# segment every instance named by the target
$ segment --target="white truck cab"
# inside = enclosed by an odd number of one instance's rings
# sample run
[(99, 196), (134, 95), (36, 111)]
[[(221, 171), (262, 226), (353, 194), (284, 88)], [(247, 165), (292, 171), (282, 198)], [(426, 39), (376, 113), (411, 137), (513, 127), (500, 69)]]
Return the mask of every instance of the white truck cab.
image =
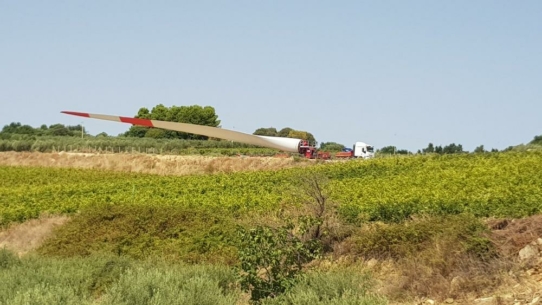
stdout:
[(356, 142), (353, 146), (353, 156), (356, 158), (361, 158), (366, 159), (375, 157), (374, 156), (374, 147), (363, 142)]

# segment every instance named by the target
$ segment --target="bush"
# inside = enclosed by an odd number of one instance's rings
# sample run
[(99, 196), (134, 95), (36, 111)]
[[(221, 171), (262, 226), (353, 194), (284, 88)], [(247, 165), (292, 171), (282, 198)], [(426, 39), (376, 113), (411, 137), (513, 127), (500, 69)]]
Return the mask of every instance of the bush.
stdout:
[(179, 266), (172, 267), (165, 265), (158, 268), (143, 267), (127, 270), (116, 283), (112, 285), (101, 303), (105, 305), (111, 304), (165, 304), (207, 304), (211, 305), (218, 304), (235, 304), (238, 298), (238, 291), (229, 287), (235, 278), (232, 270), (223, 267)]
[(387, 304), (386, 300), (371, 293), (373, 284), (369, 274), (346, 269), (341, 269), (325, 272), (311, 272), (302, 277), (299, 282), (286, 293), (274, 299), (267, 299), (262, 303), (266, 305), (281, 304), (291, 305), (300, 304), (322, 305), (327, 304), (331, 305), (364, 304)]
[(239, 228), (239, 238), (241, 242), (239, 249), (239, 256), (241, 273), (242, 275), (240, 283), (242, 288), (246, 291), (250, 291), (252, 300), (256, 302), (264, 298), (275, 297), (284, 292), (289, 288), (293, 286), (297, 278), (301, 273), (303, 264), (308, 262), (317, 257), (318, 253), (316, 249), (316, 245), (311, 241), (303, 242), (300, 238), (293, 234), (294, 224), (289, 224), (274, 229), (269, 227), (259, 226), (253, 229), (249, 229)]
[[(0, 268), (0, 304), (20, 305), (27, 304), (64, 304), (68, 305), (83, 304), (233, 304), (238, 303), (240, 291), (235, 284), (235, 275), (232, 269), (222, 266), (194, 266), (174, 264), (159, 260), (147, 261), (139, 261), (107, 255), (99, 255), (82, 258), (56, 259), (32, 256), (18, 259), (7, 268)], [(7, 252), (0, 252), (0, 261), (5, 261), (6, 254), (12, 262), (14, 255)]]
[(393, 263), (393, 273), (388, 274), (384, 291), (388, 297), (398, 300), (413, 297), (429, 297), (439, 300), (443, 300), (449, 297), (456, 298), (471, 293), (482, 294), (485, 289), (495, 287), (500, 284), (499, 273), (506, 269), (506, 262), (500, 258), (494, 244), (489, 240), (489, 228), (479, 220), (469, 215), (461, 215), (425, 217), (400, 223), (367, 225), (352, 236), (346, 243), (346, 249), (351, 249), (348, 253), (368, 259), (390, 259)]
[(6, 269), (10, 268), (19, 264), (19, 259), (15, 254), (4, 247), (5, 248), (0, 248), (0, 270), (2, 269)]
[(427, 216), (416, 220), (390, 224), (377, 223), (371, 224), (366, 224), (364, 228), (357, 231), (347, 242), (355, 254), (367, 258), (385, 258), (398, 259), (417, 255), (423, 250), (436, 243), (448, 243), (455, 244), (460, 252), (471, 254), (484, 259), (494, 257), (496, 253), (485, 233), (489, 232), (487, 226), (477, 219), (467, 214), (446, 216)]
[(223, 211), (211, 209), (186, 208), (166, 206), (161, 207), (129, 205), (105, 205), (107, 206), (91, 207), (83, 211), (57, 230), (54, 236), (46, 241), (38, 251), (43, 254), (63, 257), (78, 256), (86, 256), (96, 253), (112, 253), (116, 255), (124, 255), (134, 258), (142, 259), (159, 256), (173, 261), (226, 263), (231, 264), (235, 262), (236, 255), (233, 240), (235, 236), (235, 229), (231, 219), (226, 217)]

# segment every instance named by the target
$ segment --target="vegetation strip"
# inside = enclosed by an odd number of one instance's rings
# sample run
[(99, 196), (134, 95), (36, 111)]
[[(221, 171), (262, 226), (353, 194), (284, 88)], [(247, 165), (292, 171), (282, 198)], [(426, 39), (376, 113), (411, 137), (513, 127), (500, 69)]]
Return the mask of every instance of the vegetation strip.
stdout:
[(542, 151), (516, 153), (510, 152), (472, 155), (423, 156), (325, 164), (277, 171), (242, 172), (238, 173), (176, 177), (91, 170), (0, 166), (0, 177), (3, 182), (0, 186), (0, 224), (5, 225), (14, 221), (18, 222), (37, 217), (43, 213), (73, 213), (85, 207), (108, 204), (127, 204), (153, 206), (208, 207), (221, 207), (234, 214), (275, 209), (281, 204), (296, 202), (295, 178), (313, 173), (324, 175), (329, 178), (328, 190), (332, 199), (340, 204), (340, 213), (351, 221), (377, 220), (389, 222), (401, 221), (415, 214), (429, 214), (442, 215), (468, 212), (480, 217), (491, 216), (521, 217), (542, 211)]

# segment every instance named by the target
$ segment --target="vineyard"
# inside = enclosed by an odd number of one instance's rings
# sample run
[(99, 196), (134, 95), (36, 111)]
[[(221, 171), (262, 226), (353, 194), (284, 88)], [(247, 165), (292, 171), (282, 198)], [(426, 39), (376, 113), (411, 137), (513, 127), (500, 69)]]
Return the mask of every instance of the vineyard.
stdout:
[(494, 216), (508, 216), (517, 217), (529, 215), (542, 211), (542, 151), (534, 152), (448, 155), (444, 156), (420, 156), (318, 164), (308, 167), (271, 171), (245, 172), (222, 174), (185, 176), (180, 177), (81, 169), (0, 166), (0, 224), (4, 225), (38, 217), (43, 213), (74, 213), (85, 207), (113, 204), (124, 204), (160, 207), (164, 206), (199, 207), (224, 210), (234, 216), (253, 211), (270, 211), (284, 204), (296, 203), (298, 192), (295, 180), (302, 175), (316, 175), (326, 177), (330, 181), (325, 187), (331, 199), (339, 204), (339, 212), (351, 222), (370, 221), (399, 222), (415, 214), (445, 215), (467, 212), (479, 217)]
[[(203, 173), (176, 175), (172, 168), (183, 166), (183, 158), (168, 159), (171, 174), (140, 172), (134, 167), (127, 171), (117, 170), (59, 167), (52, 155), (40, 154), (44, 163), (0, 166), (0, 226), (14, 233), (18, 223), (35, 218), (46, 223), (62, 222), (32, 255), (18, 259), (15, 251), (0, 249), (0, 268), (5, 268), (7, 285), (0, 303), (21, 304), (40, 299), (39, 304), (57, 303), (60, 298), (73, 300), (72, 304), (142, 303), (164, 299), (164, 304), (189, 295), (192, 300), (186, 303), (243, 304), (263, 298), (262, 304), (295, 304), (311, 302), (315, 304), (386, 304), (386, 298), (401, 303), (406, 296), (418, 305), (419, 297), (431, 297), (443, 301), (451, 297), (471, 301), (473, 296), (490, 295), (509, 280), (512, 291), (516, 291), (515, 273), (504, 279), (514, 267), (521, 271), (522, 265), (510, 265), (514, 256), (542, 232), (542, 219), (539, 215), (516, 221), (509, 225), (511, 233), (491, 232), (487, 217), (493, 217), (504, 226), (510, 222), (499, 218), (517, 218), (542, 213), (542, 151), (442, 155), (422, 155), (333, 162), (304, 162), (302, 166), (270, 167), (264, 170), (207, 171)], [(310, 214), (313, 207), (307, 181), (316, 181), (327, 198), (326, 214)], [(288, 224), (311, 229), (321, 220), (322, 230), (325, 234), (303, 239)], [(309, 265), (298, 270), (299, 276), (289, 275), (295, 267), (281, 263), (298, 258), (302, 253)], [(375, 269), (378, 289), (373, 290), (373, 279), (365, 273), (365, 262), (376, 261), (380, 269)], [(186, 286), (191, 273), (195, 269), (201, 277), (199, 286)], [(274, 275), (262, 278), (258, 274), (271, 262), (280, 262), (271, 268)], [(62, 272), (37, 272), (48, 276), (35, 280), (36, 270), (66, 270)], [(89, 270), (81, 281), (76, 265)], [(271, 287), (277, 298), (266, 298), (266, 287)], [(144, 294), (157, 288), (169, 294)], [(66, 214), (65, 221), (48, 215)], [(15, 241), (21, 235), (5, 235)], [(163, 278), (164, 270), (176, 270)], [(55, 294), (46, 293), (54, 288)]]

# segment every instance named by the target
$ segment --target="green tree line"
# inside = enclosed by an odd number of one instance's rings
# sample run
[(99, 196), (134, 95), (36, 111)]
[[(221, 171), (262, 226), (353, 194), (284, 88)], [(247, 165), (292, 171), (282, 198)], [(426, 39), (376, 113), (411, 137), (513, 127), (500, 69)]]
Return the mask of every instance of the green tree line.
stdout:
[(74, 137), (76, 136), (80, 137), (83, 135), (88, 135), (84, 130), (82, 125), (68, 126), (61, 124), (55, 124), (48, 126), (44, 124), (39, 127), (40, 128), (35, 128), (29, 125), (23, 125), (19, 122), (13, 122), (8, 125), (5, 125), (0, 133), (4, 138), (12, 134), (24, 135), (43, 136), (70, 136)]

